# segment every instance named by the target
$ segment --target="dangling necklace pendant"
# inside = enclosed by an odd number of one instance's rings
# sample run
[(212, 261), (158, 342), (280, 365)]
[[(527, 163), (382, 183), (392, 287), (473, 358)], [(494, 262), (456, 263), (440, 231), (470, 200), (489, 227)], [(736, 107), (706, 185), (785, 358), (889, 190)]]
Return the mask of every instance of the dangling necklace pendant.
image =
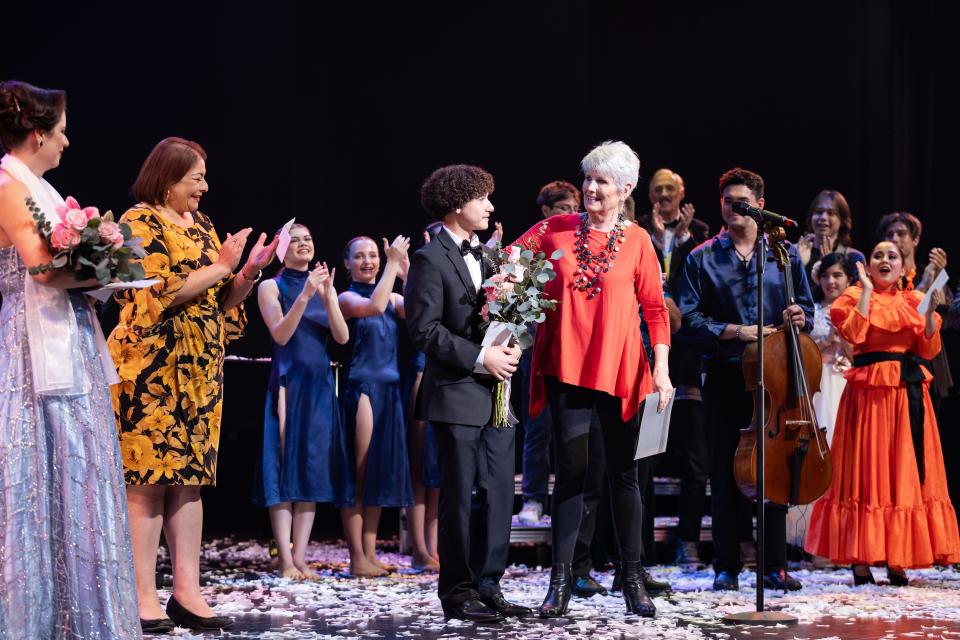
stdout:
[(581, 214), (581, 223), (579, 228), (575, 233), (575, 254), (577, 258), (577, 269), (574, 280), (571, 285), (574, 289), (587, 292), (587, 300), (591, 299), (602, 292), (601, 284), (604, 276), (612, 267), (617, 254), (620, 250), (619, 244), (624, 242), (625, 236), (625, 218), (621, 212), (612, 230), (606, 232), (607, 241), (601, 251), (595, 254), (591, 252), (588, 245), (589, 241), (589, 231), (588, 218), (586, 214)]

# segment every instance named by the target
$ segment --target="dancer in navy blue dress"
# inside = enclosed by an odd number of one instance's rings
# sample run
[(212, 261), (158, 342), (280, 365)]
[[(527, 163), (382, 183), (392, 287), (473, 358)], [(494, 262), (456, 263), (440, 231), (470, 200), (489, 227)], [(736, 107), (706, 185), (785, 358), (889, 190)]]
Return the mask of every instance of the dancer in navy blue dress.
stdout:
[(341, 418), (335, 392), (335, 382), (327, 347), (331, 339), (342, 345), (348, 341), (348, 328), (341, 312), (333, 283), (335, 270), (329, 272), (325, 263), (318, 263), (313, 270), (308, 270), (315, 250), (309, 230), (302, 224), (290, 228), (291, 241), (283, 260), (284, 268), (276, 277), (261, 284), (258, 290), (259, 308), (273, 340), (273, 358), (264, 418), (263, 450), (256, 471), (254, 503), (268, 507), (278, 554), (281, 576), (296, 579), (315, 579), (320, 576), (308, 568), (305, 555), (314, 519), (316, 502), (342, 502), (345, 498)]
[(399, 236), (390, 244), (383, 240), (387, 261), (379, 284), (376, 279), (380, 266), (380, 257), (376, 242), (366, 237), (355, 238), (346, 245), (344, 256), (351, 280), (348, 290), (339, 296), (340, 308), (349, 322), (352, 339), (352, 353), (346, 380), (341, 396), (349, 469), (345, 477), (348, 482), (347, 499), (341, 503), (343, 523), (351, 558), (351, 574), (358, 576), (378, 576), (397, 568), (381, 562), (376, 556), (376, 536), (382, 507), (399, 507), (413, 504), (407, 443), (405, 412), (400, 392), (400, 378), (397, 358), (398, 318), (405, 318), (403, 296), (393, 292), (396, 277), (405, 280), (408, 261), (409, 238)]

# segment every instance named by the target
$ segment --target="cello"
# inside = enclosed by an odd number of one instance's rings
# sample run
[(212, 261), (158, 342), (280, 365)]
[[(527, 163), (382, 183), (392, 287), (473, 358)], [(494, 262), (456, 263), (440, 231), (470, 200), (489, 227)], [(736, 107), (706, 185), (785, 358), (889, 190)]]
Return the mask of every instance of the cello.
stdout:
[[(812, 402), (812, 395), (819, 390), (822, 365), (820, 351), (814, 340), (792, 323), (787, 324), (763, 338), (764, 362), (758, 363), (756, 342), (747, 346), (741, 360), (747, 389), (754, 393), (754, 417), (750, 426), (742, 430), (734, 462), (734, 476), (740, 491), (749, 499), (757, 498), (757, 451), (759, 434), (764, 438), (764, 497), (771, 502), (790, 506), (812, 503), (826, 492), (832, 479), (832, 462), (825, 428), (819, 426)], [(773, 227), (769, 232), (770, 245), (780, 271), (784, 273), (788, 305), (796, 304), (791, 265), (785, 242), (785, 230), (781, 227)], [(756, 383), (758, 366), (763, 366), (765, 398), (760, 398)], [(765, 401), (765, 424), (757, 424), (761, 408), (760, 401)]]

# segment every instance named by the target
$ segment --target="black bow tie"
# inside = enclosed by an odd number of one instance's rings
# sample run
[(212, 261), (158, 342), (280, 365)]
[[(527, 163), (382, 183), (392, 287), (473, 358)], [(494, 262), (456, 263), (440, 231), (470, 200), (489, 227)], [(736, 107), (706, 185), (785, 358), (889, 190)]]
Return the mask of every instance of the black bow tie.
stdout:
[(665, 228), (673, 228), (677, 227), (680, 222), (679, 218), (669, 222), (664, 220), (663, 224)]
[(478, 244), (472, 246), (469, 240), (463, 240), (460, 246), (460, 252), (463, 257), (471, 253), (479, 263), (481, 260), (483, 253), (482, 245)]

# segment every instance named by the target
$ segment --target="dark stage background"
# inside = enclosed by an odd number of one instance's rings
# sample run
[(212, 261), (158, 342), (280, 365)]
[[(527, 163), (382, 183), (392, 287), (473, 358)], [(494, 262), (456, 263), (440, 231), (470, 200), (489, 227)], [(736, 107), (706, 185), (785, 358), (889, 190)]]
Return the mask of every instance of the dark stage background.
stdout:
[[(270, 232), (292, 216), (312, 227), (319, 258), (336, 264), (345, 241), (356, 235), (416, 234), (428, 220), (419, 205), (419, 185), (434, 167), (455, 162), (480, 164), (496, 176), (495, 218), (503, 222), (510, 240), (536, 221), (535, 195), (542, 184), (557, 177), (579, 183), (579, 160), (596, 142), (622, 138), (637, 150), (643, 163), (638, 209), (645, 212), (645, 182), (659, 166), (668, 166), (685, 176), (689, 200), (715, 232), (720, 222), (716, 184), (719, 173), (737, 164), (756, 170), (767, 179), (767, 208), (801, 219), (819, 189), (840, 189), (847, 197), (855, 214), (855, 245), (868, 251), (877, 218), (895, 209), (914, 210), (926, 224), (920, 256), (936, 244), (949, 250), (954, 270), (960, 259), (953, 236), (958, 133), (956, 4), (921, 0), (781, 3), (759, 2), (602, 3), (579, 0), (542, 3), (329, 3), (276, 0), (268, 3), (199, 2), (5, 3), (0, 76), (68, 90), (70, 147), (60, 168), (47, 176), (62, 193), (119, 213), (132, 203), (128, 190), (144, 157), (159, 139), (174, 134), (194, 139), (206, 146), (211, 190), (202, 203), (222, 234), (249, 225)], [(207, 533), (269, 531), (265, 513), (249, 504), (250, 473), (259, 444), (267, 366), (228, 363), (219, 488), (206, 493)], [(229, 348), (234, 355), (267, 355), (269, 342), (253, 302), (247, 338)], [(957, 403), (952, 397), (945, 403), (944, 448), (954, 477), (958, 468)], [(960, 360), (955, 331), (944, 333), (955, 362)], [(317, 528), (339, 530), (334, 511)], [(346, 285), (341, 264), (338, 287)]]

